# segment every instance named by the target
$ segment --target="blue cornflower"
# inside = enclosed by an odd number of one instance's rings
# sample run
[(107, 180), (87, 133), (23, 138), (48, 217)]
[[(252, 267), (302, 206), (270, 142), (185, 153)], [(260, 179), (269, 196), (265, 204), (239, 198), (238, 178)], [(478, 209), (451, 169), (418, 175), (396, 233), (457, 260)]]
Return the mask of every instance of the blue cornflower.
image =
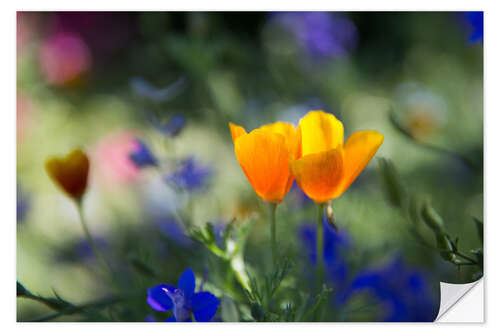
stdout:
[(468, 12), (464, 13), (464, 18), (467, 25), (469, 29), (468, 41), (472, 43), (482, 42), (484, 37), (484, 20), (482, 11), (478, 11), (474, 12)]
[(141, 168), (149, 166), (157, 166), (157, 160), (144, 142), (140, 139), (136, 137), (136, 147), (134, 151), (129, 154), (129, 156), (132, 161), (137, 167)]
[(154, 310), (161, 311), (172, 311), (174, 316), (167, 318), (167, 322), (180, 322), (191, 321), (192, 314), (197, 322), (207, 322), (211, 320), (217, 311), (220, 302), (212, 293), (203, 291), (195, 293), (195, 276), (192, 270), (188, 267), (183, 273), (179, 279), (177, 288), (168, 284), (161, 284), (148, 289), (148, 296), (147, 301)]
[(181, 162), (180, 167), (171, 174), (165, 176), (165, 181), (181, 189), (191, 191), (203, 188), (205, 185), (208, 179), (213, 173), (211, 168), (203, 166), (197, 164), (193, 157), (189, 157)]
[(155, 125), (158, 131), (159, 131), (167, 137), (174, 137), (178, 135), (182, 130), (185, 126), (187, 121), (185, 116), (178, 114), (177, 115), (173, 115), (165, 124), (157, 124), (157, 121)]
[(397, 257), (385, 267), (362, 271), (354, 278), (350, 286), (343, 294), (341, 299), (345, 302), (351, 297), (360, 292), (367, 292), (377, 299), (383, 307), (385, 311), (385, 316), (381, 319), (384, 321), (433, 321), (437, 315), (439, 307), (426, 278), (422, 273), (405, 266), (401, 258)]

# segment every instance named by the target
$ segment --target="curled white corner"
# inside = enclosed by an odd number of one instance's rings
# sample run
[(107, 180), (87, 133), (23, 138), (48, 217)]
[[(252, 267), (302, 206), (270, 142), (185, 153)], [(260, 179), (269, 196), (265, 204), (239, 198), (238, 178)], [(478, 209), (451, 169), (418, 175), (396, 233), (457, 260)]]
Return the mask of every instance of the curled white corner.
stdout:
[[(483, 279), (467, 284), (451, 284), (443, 282), (440, 282), (440, 289), (441, 293), (440, 304), (440, 309), (435, 321), (438, 322), (483, 322), (484, 318), (483, 312), (484, 298), (484, 290)], [(474, 292), (470, 292), (472, 288), (474, 288)]]

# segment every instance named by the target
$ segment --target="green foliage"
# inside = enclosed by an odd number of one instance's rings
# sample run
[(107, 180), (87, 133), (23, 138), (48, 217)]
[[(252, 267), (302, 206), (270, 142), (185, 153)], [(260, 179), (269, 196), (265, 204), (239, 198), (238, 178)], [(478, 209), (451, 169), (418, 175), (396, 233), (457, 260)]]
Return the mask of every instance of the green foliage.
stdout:
[(382, 178), (385, 191), (390, 202), (397, 207), (403, 209), (407, 201), (407, 194), (405, 189), (398, 174), (394, 165), (389, 159), (383, 158), (378, 158), (379, 166), (381, 173)]
[(245, 264), (243, 259), (244, 251), (244, 247), (249, 233), (251, 229), (252, 221), (248, 220), (243, 222), (237, 227), (235, 225), (236, 220), (234, 219), (229, 223), (227, 224), (222, 232), (222, 244), (218, 245), (213, 225), (211, 223), (207, 223), (204, 227), (195, 228), (190, 231), (190, 236), (205, 245), (213, 254), (227, 262), (230, 266), (233, 273), (238, 281), (245, 290), (249, 290), (249, 280), (246, 271)]
[[(427, 198), (422, 202), (415, 194), (409, 194), (402, 182), (392, 162), (387, 159), (379, 158), (379, 167), (381, 171), (382, 183), (385, 189), (389, 201), (401, 210), (405, 218), (411, 222), (409, 230), (414, 237), (424, 246), (435, 249), (440, 255), (443, 260), (450, 262), (459, 267), (463, 265), (476, 265), (479, 271), (474, 274), (482, 274), (482, 264), (477, 260), (471, 258), (461, 252), (458, 247), (458, 237), (453, 241), (446, 229), (444, 221), (441, 216), (431, 204), (430, 200)], [(421, 225), (422, 223), (433, 232), (435, 240), (435, 246), (430, 245), (425, 239)], [(481, 242), (483, 233), (482, 222), (474, 218)]]

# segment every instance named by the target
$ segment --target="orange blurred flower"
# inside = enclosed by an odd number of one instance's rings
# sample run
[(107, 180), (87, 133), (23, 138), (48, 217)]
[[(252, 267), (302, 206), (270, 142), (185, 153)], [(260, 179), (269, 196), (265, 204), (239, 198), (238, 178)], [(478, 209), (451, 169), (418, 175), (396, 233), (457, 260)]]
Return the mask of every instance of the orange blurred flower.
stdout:
[(300, 187), (311, 199), (318, 203), (324, 203), (342, 195), (369, 163), (383, 141), (383, 135), (376, 131), (371, 130), (354, 132), (344, 143), (344, 133), (343, 124), (331, 114), (321, 111), (311, 111), (299, 121), (298, 131), (301, 133), (302, 157), (293, 162), (292, 171)]
[(235, 147), (235, 153), (238, 161), (248, 179), (258, 196), (262, 198), (265, 202), (277, 203), (281, 202), (292, 186), (294, 179), (290, 169), (290, 164), (301, 156), (300, 134), (291, 123), (277, 122), (275, 123), (266, 125), (254, 130), (247, 134), (244, 128), (231, 123), (229, 125)]
[(69, 196), (79, 202), (86, 189), (89, 167), (89, 160), (86, 154), (79, 149), (76, 149), (63, 158), (55, 157), (50, 158), (46, 161), (45, 166), (47, 172), (52, 180)]

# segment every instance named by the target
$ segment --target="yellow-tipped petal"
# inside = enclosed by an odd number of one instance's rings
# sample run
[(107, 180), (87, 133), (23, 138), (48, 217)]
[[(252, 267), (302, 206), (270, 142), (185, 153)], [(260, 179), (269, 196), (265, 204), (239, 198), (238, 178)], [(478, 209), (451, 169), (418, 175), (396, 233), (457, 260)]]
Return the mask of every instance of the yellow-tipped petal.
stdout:
[(308, 196), (317, 203), (323, 203), (332, 199), (343, 177), (343, 157), (342, 148), (340, 145), (338, 148), (319, 153), (311, 154), (301, 157), (292, 164), (292, 171), (299, 186), (304, 192)]
[(233, 124), (234, 123), (229, 122), (229, 125), (232, 137), (233, 143), (235, 143), (236, 139), (241, 136), (247, 134), (246, 130), (241, 126)]
[(284, 136), (265, 130), (257, 129), (246, 135), (240, 136), (235, 143), (235, 152), (237, 159), (240, 164), (250, 183), (259, 197), (261, 197), (264, 201), (278, 203), (280, 203), (289, 190), (289, 183), (292, 176), (289, 169), (289, 155)]
[(376, 131), (372, 130), (368, 130), (366, 131), (359, 131), (352, 134), (346, 141), (344, 145), (344, 176), (341, 184), (335, 196), (335, 198), (343, 194), (365, 168), (373, 157), (382, 143), (384, 139), (383, 135)]
[(66, 194), (75, 199), (78, 200), (82, 197), (86, 189), (89, 166), (89, 160), (87, 156), (83, 151), (76, 149), (63, 158), (53, 157), (47, 160), (45, 167), (47, 172), (51, 178)]
[(343, 124), (332, 114), (321, 111), (311, 111), (300, 120), (299, 127), (301, 132), (302, 142), (302, 156), (334, 149), (339, 145), (343, 145), (343, 139), (344, 133)]
[(259, 128), (265, 130), (271, 131), (271, 132), (283, 135), (289, 151), (291, 154), (291, 160), (293, 161), (301, 156), (301, 138), (300, 133), (293, 124), (284, 122), (275, 122), (275, 123), (264, 125)]

